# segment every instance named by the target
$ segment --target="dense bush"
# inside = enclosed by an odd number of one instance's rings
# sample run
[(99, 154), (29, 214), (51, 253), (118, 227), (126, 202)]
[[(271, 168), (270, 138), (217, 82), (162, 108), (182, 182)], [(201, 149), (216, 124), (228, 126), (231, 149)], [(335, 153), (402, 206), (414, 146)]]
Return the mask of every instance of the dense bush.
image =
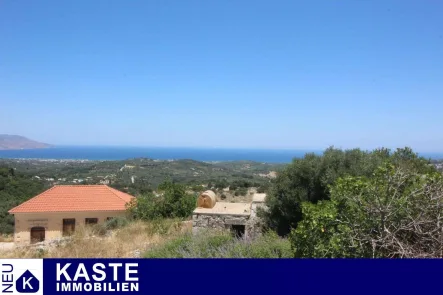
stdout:
[(303, 219), (296, 229), (292, 231), (291, 238), (293, 248), (297, 257), (443, 257), (443, 243), (442, 235), (443, 209), (443, 178), (441, 174), (435, 172), (427, 173), (419, 172), (415, 165), (395, 165), (387, 163), (382, 166), (370, 177), (345, 177), (338, 180), (331, 188), (331, 200), (315, 204), (302, 203)]
[(269, 189), (270, 185), (267, 183), (265, 184), (260, 185), (257, 189), (257, 193), (266, 193)]
[(205, 189), (206, 188), (200, 185), (190, 185), (192, 186), (188, 186), (190, 190), (194, 191), (196, 193), (200, 193), (204, 191)]
[(235, 191), (234, 195), (237, 196), (245, 196), (248, 192), (248, 190), (249, 189), (245, 188), (241, 187), (243, 188), (239, 188)]
[(246, 180), (235, 180), (229, 184), (229, 189), (232, 191), (242, 188), (246, 189), (250, 187), (259, 187), (260, 185), (260, 183), (252, 181)]
[(280, 237), (274, 233), (268, 233), (254, 240), (237, 239), (226, 233), (209, 233), (193, 236), (190, 234), (180, 236), (162, 245), (152, 249), (145, 253), (145, 257), (150, 258), (292, 258), (292, 253), (289, 241)]
[(6, 167), (0, 167), (0, 233), (9, 234), (14, 232), (14, 219), (12, 215), (8, 213), (9, 210), (23, 202), (33, 197), (42, 192), (45, 188), (42, 182), (32, 178), (29, 176), (21, 173), (17, 173), (14, 169)]
[(344, 151), (330, 147), (322, 155), (308, 154), (302, 159), (296, 159), (282, 171), (278, 175), (271, 187), (266, 201), (269, 209), (264, 216), (269, 227), (282, 235), (288, 234), (292, 228), (296, 228), (297, 224), (302, 218), (301, 202), (308, 202), (315, 203), (321, 200), (328, 200), (330, 195), (329, 186), (335, 183), (338, 178), (346, 176), (363, 176), (370, 177), (378, 167), (385, 162), (389, 162), (405, 169), (414, 169), (421, 172), (431, 172), (436, 170), (429, 165), (429, 161), (419, 157), (408, 148), (398, 150), (393, 153), (386, 149), (379, 149), (371, 152), (367, 152), (356, 149)]
[(129, 223), (129, 222), (128, 218), (124, 217), (115, 217), (106, 221), (104, 225), (107, 230), (112, 230), (124, 227), (128, 225)]
[(219, 180), (214, 183), (214, 187), (217, 189), (222, 189), (228, 187), (229, 185), (228, 181), (225, 179), (221, 179), (223, 180)]
[(89, 227), (89, 229), (93, 235), (104, 236), (110, 233), (111, 230), (114, 230), (122, 228), (127, 226), (130, 222), (129, 218), (123, 217), (115, 217), (110, 219), (103, 223), (96, 224), (92, 226)]
[(136, 219), (151, 220), (161, 218), (173, 218), (177, 217), (182, 218), (189, 217), (196, 206), (196, 196), (191, 194), (186, 193), (186, 187), (183, 185), (174, 183), (167, 181), (158, 186), (159, 194), (149, 193), (138, 197), (127, 207), (132, 217)]

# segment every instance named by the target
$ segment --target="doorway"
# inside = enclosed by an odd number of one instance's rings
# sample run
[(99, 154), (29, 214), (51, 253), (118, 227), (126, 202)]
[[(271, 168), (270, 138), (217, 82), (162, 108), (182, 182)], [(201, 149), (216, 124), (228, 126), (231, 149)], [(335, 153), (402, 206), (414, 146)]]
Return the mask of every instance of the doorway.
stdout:
[(31, 243), (35, 243), (42, 242), (45, 240), (45, 228), (43, 227), (34, 227), (32, 228), (30, 233), (31, 237)]
[(231, 228), (231, 234), (236, 238), (240, 238), (244, 236), (245, 232), (245, 225), (232, 225)]

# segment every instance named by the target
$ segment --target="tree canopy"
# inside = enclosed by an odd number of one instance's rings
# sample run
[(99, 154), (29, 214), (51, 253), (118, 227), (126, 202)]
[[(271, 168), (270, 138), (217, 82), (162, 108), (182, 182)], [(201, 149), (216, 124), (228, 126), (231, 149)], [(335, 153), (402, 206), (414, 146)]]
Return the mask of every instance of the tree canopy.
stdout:
[(33, 179), (29, 175), (18, 173), (12, 168), (0, 166), (0, 233), (9, 234), (13, 233), (14, 229), (14, 219), (12, 215), (8, 213), (9, 210), (16, 206), (40, 193), (45, 189), (44, 184), (40, 181)]
[(407, 168), (399, 163), (385, 163), (370, 177), (347, 176), (339, 179), (330, 189), (330, 201), (321, 201), (316, 204), (305, 202), (301, 204), (303, 219), (292, 232), (290, 238), (296, 257), (443, 257), (443, 178), (441, 174), (436, 172), (425, 172), (418, 170), (412, 165)]
[(436, 169), (429, 165), (429, 161), (418, 156), (409, 148), (398, 149), (394, 152), (383, 148), (372, 151), (363, 151), (359, 149), (341, 150), (330, 146), (322, 155), (306, 154), (304, 158), (296, 159), (284, 169), (273, 182), (267, 198), (267, 205), (269, 209), (264, 215), (268, 227), (276, 231), (281, 235), (287, 235), (302, 219), (302, 202), (308, 202), (313, 203), (330, 198), (330, 187), (341, 177), (347, 176), (362, 177), (370, 177), (386, 161), (404, 169), (414, 169), (419, 172), (432, 172)]
[(133, 203), (130, 204), (128, 208), (133, 218), (147, 220), (151, 220), (161, 218), (182, 218), (189, 217), (196, 206), (196, 196), (192, 194), (187, 194), (185, 185), (174, 183), (168, 180), (158, 186), (158, 192), (160, 194), (147, 193), (136, 198)]

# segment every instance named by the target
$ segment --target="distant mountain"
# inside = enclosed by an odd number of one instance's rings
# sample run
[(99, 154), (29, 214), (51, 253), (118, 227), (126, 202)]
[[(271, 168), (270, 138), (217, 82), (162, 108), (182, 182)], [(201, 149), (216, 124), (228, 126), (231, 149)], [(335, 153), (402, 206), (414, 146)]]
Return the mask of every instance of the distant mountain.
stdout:
[(0, 150), (7, 150), (28, 149), (32, 149), (47, 148), (52, 147), (52, 145), (35, 141), (22, 136), (16, 135), (12, 135), (0, 134)]

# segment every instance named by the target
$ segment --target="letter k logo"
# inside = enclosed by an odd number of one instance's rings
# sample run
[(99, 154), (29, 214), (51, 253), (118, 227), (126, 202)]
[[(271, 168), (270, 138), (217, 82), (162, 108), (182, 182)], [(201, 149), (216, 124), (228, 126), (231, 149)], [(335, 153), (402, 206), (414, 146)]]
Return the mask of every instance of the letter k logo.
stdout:
[(17, 292), (22, 293), (36, 293), (39, 289), (39, 280), (28, 270), (26, 270), (16, 281), (16, 288)]

